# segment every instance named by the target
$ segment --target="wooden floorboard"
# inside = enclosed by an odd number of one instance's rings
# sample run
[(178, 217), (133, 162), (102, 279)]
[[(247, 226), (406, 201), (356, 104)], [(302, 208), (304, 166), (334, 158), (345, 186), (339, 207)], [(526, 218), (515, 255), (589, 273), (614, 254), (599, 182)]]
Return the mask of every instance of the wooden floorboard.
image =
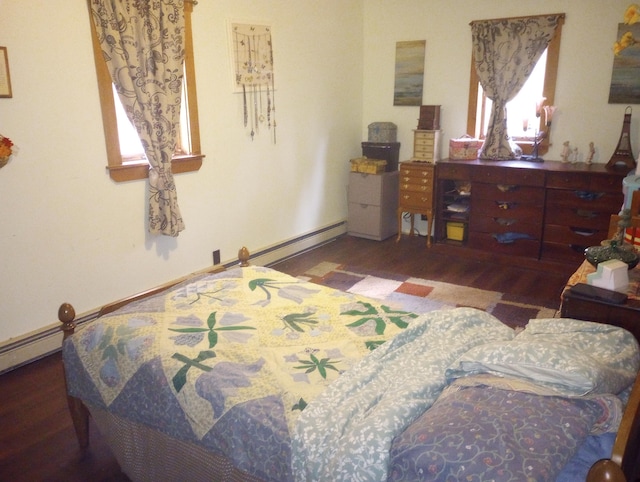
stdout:
[[(93, 424), (91, 424), (91, 449), (85, 457), (81, 457), (66, 404), (61, 355), (57, 353), (0, 376), (0, 481), (15, 482), (51, 481), (78, 482), (118, 482), (129, 480), (120, 470), (116, 461)], [(298, 277), (322, 261), (346, 265), (356, 270), (368, 270), (383, 271), (503, 292), (512, 299), (525, 299), (532, 303), (549, 306), (559, 306), (560, 293), (567, 279), (577, 267), (570, 265), (549, 270), (542, 265), (537, 269), (529, 265), (522, 267), (515, 263), (498, 263), (445, 253), (438, 249), (427, 249), (423, 237), (404, 237), (397, 244), (393, 238), (382, 242), (344, 236), (322, 246), (274, 265), (276, 269)]]

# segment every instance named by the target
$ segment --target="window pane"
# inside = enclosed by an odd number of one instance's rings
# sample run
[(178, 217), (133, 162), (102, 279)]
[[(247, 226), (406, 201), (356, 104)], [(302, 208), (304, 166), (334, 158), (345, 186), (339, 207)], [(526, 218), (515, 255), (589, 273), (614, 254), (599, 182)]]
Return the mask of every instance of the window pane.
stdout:
[(120, 151), (124, 160), (136, 160), (145, 159), (144, 149), (143, 148), (135, 128), (129, 120), (122, 104), (113, 84), (112, 85), (117, 120), (118, 134), (120, 145)]
[[(509, 135), (513, 137), (526, 137), (533, 138), (539, 128), (539, 123), (540, 119), (536, 117), (536, 103), (541, 99), (543, 91), (544, 85), (546, 65), (547, 51), (544, 52), (524, 86), (514, 99), (507, 104), (507, 127)], [(525, 132), (524, 125), (526, 119), (528, 128)]]
[[(541, 99), (544, 87), (547, 55), (547, 50), (545, 50), (525, 84), (518, 94), (507, 105), (507, 130), (510, 136), (521, 139), (526, 138), (532, 139), (535, 136), (536, 130), (539, 126), (539, 120), (536, 116), (536, 103)], [(486, 130), (491, 112), (492, 101), (488, 98), (484, 97), (484, 93), (480, 84), (478, 90), (478, 115), (476, 117), (481, 124), (478, 128), (483, 138), (486, 134)], [(524, 131), (524, 122), (526, 118), (528, 130)], [(484, 99), (484, 112), (482, 111), (483, 103)]]

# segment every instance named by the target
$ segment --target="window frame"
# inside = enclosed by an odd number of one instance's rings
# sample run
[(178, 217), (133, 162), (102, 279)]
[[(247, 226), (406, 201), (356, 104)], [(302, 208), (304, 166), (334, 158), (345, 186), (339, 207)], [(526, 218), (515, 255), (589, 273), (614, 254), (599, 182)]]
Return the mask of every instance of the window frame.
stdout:
[[(547, 57), (545, 71), (545, 77), (542, 96), (546, 98), (545, 105), (555, 105), (555, 96), (561, 38), (562, 28), (564, 21), (564, 16), (559, 20), (554, 36), (549, 43), (547, 49)], [(473, 52), (471, 58), (470, 81), (467, 122), (467, 132), (471, 134), (476, 133), (476, 127), (478, 107), (479, 78), (476, 71), (474, 63)], [(514, 139), (514, 142), (520, 146), (524, 155), (531, 155), (533, 148), (533, 140), (525, 139)], [(538, 149), (538, 154), (542, 155), (547, 153), (551, 144), (550, 139), (550, 133), (547, 131), (547, 135), (541, 142)], [(538, 131), (545, 131), (544, 116), (540, 116), (537, 127)], [(483, 94), (483, 102), (486, 97)], [(482, 134), (481, 138), (485, 138)]]
[[(103, 56), (96, 29), (91, 14), (90, 5), (89, 10), (92, 37), (92, 41), (105, 139), (107, 155), (107, 170), (114, 181), (119, 182), (148, 178), (149, 166), (148, 161), (128, 161), (121, 156), (114, 97), (112, 87), (112, 80)], [(191, 153), (174, 155), (172, 159), (172, 173), (179, 173), (196, 171), (200, 169), (204, 156), (201, 152), (195, 73), (195, 65), (193, 51), (192, 28), (191, 15), (194, 3), (192, 0), (184, 0), (185, 24), (185, 57), (184, 61), (185, 75), (185, 83), (187, 91), (188, 117), (189, 121)]]

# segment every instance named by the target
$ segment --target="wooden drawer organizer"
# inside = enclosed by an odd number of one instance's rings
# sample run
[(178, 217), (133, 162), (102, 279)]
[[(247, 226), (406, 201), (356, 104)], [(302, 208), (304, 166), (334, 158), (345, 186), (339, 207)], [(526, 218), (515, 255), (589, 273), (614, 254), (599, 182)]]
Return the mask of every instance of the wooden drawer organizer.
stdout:
[(440, 130), (414, 130), (414, 147), (412, 161), (421, 161), (434, 163), (440, 160)]
[(433, 206), (435, 171), (435, 165), (431, 163), (412, 161), (400, 163), (399, 174), (399, 193), (397, 214), (398, 234), (397, 240), (401, 240), (402, 230), (402, 219), (403, 213), (409, 213), (411, 218), (411, 226), (410, 235), (414, 235), (414, 218), (415, 214), (421, 214), (427, 217), (427, 246), (431, 246), (431, 224), (433, 221)]

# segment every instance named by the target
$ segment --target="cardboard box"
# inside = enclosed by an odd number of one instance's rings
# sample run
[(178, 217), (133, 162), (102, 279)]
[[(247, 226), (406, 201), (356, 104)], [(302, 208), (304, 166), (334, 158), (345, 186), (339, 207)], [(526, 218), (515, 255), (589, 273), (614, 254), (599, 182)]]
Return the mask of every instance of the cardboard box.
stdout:
[(372, 159), (365, 157), (360, 158), (350, 159), (351, 165), (351, 172), (356, 172), (370, 174), (380, 174), (385, 172), (387, 161), (378, 159)]
[(388, 122), (376, 122), (368, 125), (368, 141), (370, 142), (387, 143), (396, 142), (397, 138), (397, 127), (394, 123)]
[(447, 239), (458, 241), (463, 241), (465, 238), (465, 224), (457, 222), (447, 222), (446, 225), (447, 235)]
[(478, 158), (478, 152), (481, 148), (483, 144), (483, 141), (471, 137), (471, 136), (466, 135), (456, 139), (450, 139), (449, 148), (449, 158), (456, 160), (474, 160)]

